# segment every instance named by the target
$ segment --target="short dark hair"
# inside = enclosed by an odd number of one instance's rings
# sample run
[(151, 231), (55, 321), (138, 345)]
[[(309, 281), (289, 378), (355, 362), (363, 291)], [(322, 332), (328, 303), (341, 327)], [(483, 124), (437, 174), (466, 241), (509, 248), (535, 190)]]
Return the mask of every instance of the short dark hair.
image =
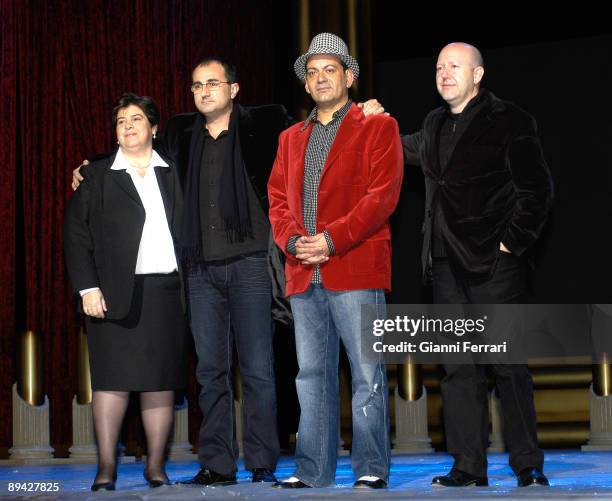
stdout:
[(114, 128), (117, 124), (117, 116), (119, 111), (132, 105), (139, 107), (147, 117), (152, 127), (160, 123), (160, 112), (158, 106), (152, 98), (148, 96), (140, 96), (133, 93), (124, 93), (119, 99), (112, 110), (111, 120)]
[(231, 83), (236, 83), (237, 73), (236, 66), (229, 62), (220, 58), (211, 56), (203, 59), (193, 69), (203, 66), (207, 66), (213, 63), (217, 63), (221, 65), (224, 69), (225, 74), (228, 82)]

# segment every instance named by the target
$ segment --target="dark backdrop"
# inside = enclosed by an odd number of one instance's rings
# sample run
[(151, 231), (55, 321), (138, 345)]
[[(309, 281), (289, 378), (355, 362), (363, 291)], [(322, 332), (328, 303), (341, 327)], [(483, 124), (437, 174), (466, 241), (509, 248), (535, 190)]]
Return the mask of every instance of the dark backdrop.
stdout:
[[(485, 68), (484, 86), (500, 97), (516, 103), (536, 117), (544, 150), (555, 183), (555, 198), (549, 223), (538, 246), (537, 264), (533, 279), (534, 301), (542, 303), (612, 303), (612, 232), (609, 227), (612, 216), (612, 161), (610, 102), (605, 96), (612, 85), (610, 66), (607, 62), (612, 60), (612, 35), (593, 37), (484, 50)], [(424, 115), (442, 103), (435, 88), (434, 69), (436, 54), (427, 57), (378, 63), (376, 72), (377, 96), (398, 120), (403, 134), (419, 130)], [(413, 266), (419, 260), (421, 240), (418, 236), (423, 213), (423, 180), (420, 170), (411, 168), (406, 171), (403, 195), (395, 219), (394, 302), (417, 302), (427, 299), (430, 291), (417, 284), (421, 268)]]
[[(45, 390), (51, 401), (51, 444), (64, 452), (71, 442), (70, 405), (76, 390), (76, 336), (80, 324), (64, 271), (60, 231), (72, 170), (82, 157), (109, 150), (115, 145), (108, 114), (114, 100), (125, 90), (153, 96), (162, 108), (162, 126), (171, 114), (193, 110), (189, 87), (191, 67), (203, 56), (214, 54), (233, 60), (239, 68), (240, 100), (246, 104), (281, 102), (296, 115), (303, 102), (303, 91), (291, 70), (297, 51), (297, 0), (86, 0), (0, 0), (0, 163), (0, 456), (12, 443), (11, 386), (16, 376), (16, 335), (26, 328), (43, 334)], [(503, 4), (503, 10), (456, 13), (459, 7), (437, 7), (429, 12), (406, 2), (369, 1), (369, 15), (359, 23), (371, 24), (372, 58), (376, 65), (374, 94), (397, 117), (404, 132), (416, 130), (425, 114), (438, 104), (433, 78), (434, 57), (444, 44), (454, 40), (470, 41), (483, 49), (488, 66), (484, 86), (532, 112), (539, 121), (545, 152), (555, 178), (557, 194), (551, 222), (541, 246), (536, 281), (540, 301), (608, 302), (610, 277), (610, 112), (610, 38), (591, 38), (611, 32), (606, 15), (576, 4), (565, 14), (560, 8), (538, 15), (517, 3)], [(426, 300), (428, 291), (419, 285), (418, 253), (422, 205), (422, 180), (418, 171), (408, 171), (400, 205), (394, 219), (394, 302)], [(282, 434), (294, 433), (297, 415), (293, 381), (295, 361), (290, 331), (277, 336)], [(193, 379), (190, 385), (192, 442), (199, 419)], [(345, 0), (310, 0), (324, 18), (330, 3)], [(139, 435), (138, 426), (132, 423), (129, 435)]]

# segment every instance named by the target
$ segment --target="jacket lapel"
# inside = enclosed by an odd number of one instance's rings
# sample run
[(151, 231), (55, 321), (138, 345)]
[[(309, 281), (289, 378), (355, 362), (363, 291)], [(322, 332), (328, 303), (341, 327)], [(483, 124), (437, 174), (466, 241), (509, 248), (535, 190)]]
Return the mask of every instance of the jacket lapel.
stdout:
[[(247, 109), (245, 109), (235, 102), (234, 107), (234, 112), (239, 113), (237, 128), (237, 135), (240, 145), (244, 167), (255, 190), (256, 194), (260, 197), (267, 192), (267, 180), (269, 176), (269, 172), (260, 172), (260, 166), (261, 162), (258, 157), (257, 138), (257, 130), (255, 126), (254, 121)], [(264, 179), (265, 184), (261, 184)], [(258, 139), (261, 141), (266, 139)], [(267, 168), (271, 169), (271, 165)]]
[(426, 149), (425, 158), (432, 159), (432, 163), (426, 166), (434, 175), (436, 177), (440, 176), (441, 172), (439, 153), (439, 143), (441, 127), (445, 113), (444, 109), (440, 109), (440, 112), (435, 115), (428, 126), (431, 129), (423, 136), (430, 138), (426, 145)]
[(158, 183), (164, 206), (169, 228), (173, 229), (173, 224), (174, 198), (173, 194), (175, 189), (174, 182), (174, 177), (171, 171), (172, 165), (169, 167), (155, 167), (154, 169)]
[(297, 197), (299, 203), (295, 205), (301, 209), (302, 205), (303, 187), (305, 160), (305, 154), (308, 141), (313, 127), (312, 123), (309, 123), (305, 129), (301, 131), (301, 126), (292, 143), (290, 150), (290, 156), (288, 177), (291, 188), (289, 192), (293, 192)]
[(449, 158), (447, 170), (452, 169), (455, 159), (464, 155), (464, 154), (471, 146), (490, 126), (492, 122), (489, 109), (482, 109), (477, 114), (459, 139)]
[(483, 103), (482, 107), (476, 114), (469, 125), (460, 138), (449, 158), (447, 170), (452, 169), (455, 158), (461, 158), (473, 145), (491, 126), (493, 122), (493, 113), (505, 110), (505, 105), (498, 99), (490, 93), (484, 98), (488, 100)]
[(346, 150), (357, 136), (356, 132), (361, 127), (363, 118), (361, 110), (354, 104), (352, 104), (347, 114), (343, 120), (338, 130), (335, 138), (326, 160), (321, 176), (321, 181), (328, 170), (333, 164), (341, 151)]
[(240, 113), (238, 123), (238, 128), (239, 138), (242, 156), (245, 166), (251, 167), (254, 163), (249, 154), (254, 150), (253, 145), (255, 134), (252, 125), (252, 121), (250, 117), (243, 108), (236, 104), (234, 104), (234, 112)]
[(116, 170), (110, 169), (114, 161), (116, 155), (109, 158), (109, 173), (110, 177), (117, 186), (122, 190), (134, 201), (139, 205), (142, 206), (142, 202), (138, 193), (129, 174), (124, 170)]

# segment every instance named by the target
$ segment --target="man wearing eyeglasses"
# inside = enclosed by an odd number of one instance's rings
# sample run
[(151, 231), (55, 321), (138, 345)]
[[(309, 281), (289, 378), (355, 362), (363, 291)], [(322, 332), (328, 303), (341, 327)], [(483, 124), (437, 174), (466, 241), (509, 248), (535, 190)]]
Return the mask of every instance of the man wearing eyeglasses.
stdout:
[(198, 452), (201, 470), (189, 483), (208, 485), (225, 485), (235, 483), (238, 449), (234, 435), (235, 421), (231, 377), (232, 345), (235, 340), (242, 380), (243, 400), (243, 440), (245, 468), (253, 470), (253, 482), (272, 482), (279, 453), (273, 350), (272, 285), (268, 270), (267, 253), (270, 224), (268, 218), (267, 183), (276, 153), (279, 133), (293, 123), (282, 105), (244, 107), (233, 101), (239, 91), (235, 67), (221, 60), (207, 58), (193, 69), (191, 88), (198, 113), (180, 114), (169, 121), (165, 137), (167, 151), (175, 153), (178, 166), (184, 166), (184, 215), (180, 238), (183, 259), (189, 264), (187, 281), (192, 331), (198, 356), (197, 379), (201, 386), (199, 402), (203, 415), (200, 431)]
[(180, 236), (181, 257), (186, 264), (191, 327), (198, 358), (196, 377), (201, 386), (199, 402), (203, 417), (200, 428), (198, 453), (201, 469), (188, 483), (203, 485), (226, 485), (236, 483), (238, 448), (235, 438), (235, 417), (231, 370), (235, 343), (242, 378), (243, 400), (243, 439), (245, 468), (253, 471), (253, 482), (275, 482), (274, 472), (279, 454), (276, 418), (277, 409), (273, 357), (272, 292), (266, 257), (270, 227), (267, 216), (266, 184), (275, 153), (278, 134), (291, 123), (284, 106), (274, 105), (247, 108), (233, 102), (239, 91), (235, 67), (220, 59), (205, 59), (193, 69), (191, 87), (197, 112), (178, 115), (169, 120), (164, 138), (166, 148), (181, 168), (184, 196), (184, 215)]
[[(275, 482), (274, 472), (279, 455), (273, 347), (272, 286), (268, 269), (267, 254), (270, 225), (268, 218), (267, 182), (275, 158), (279, 133), (294, 122), (281, 105), (245, 107), (233, 102), (239, 91), (235, 67), (219, 58), (209, 58), (200, 62), (193, 70), (191, 87), (197, 112), (181, 114), (170, 118), (163, 139), (163, 149), (178, 164), (184, 195), (184, 216), (179, 237), (180, 257), (186, 266), (191, 328), (198, 357), (196, 375), (201, 388), (198, 402), (204, 416), (200, 427), (198, 453), (201, 470), (186, 483), (201, 485), (228, 485), (236, 483), (238, 448), (234, 434), (235, 420), (231, 370), (235, 343), (242, 380), (243, 400), (243, 439), (245, 468), (253, 471), (252, 482)], [(380, 113), (384, 111), (375, 99), (364, 104), (364, 113)], [(76, 169), (73, 178), (73, 188), (82, 180)]]

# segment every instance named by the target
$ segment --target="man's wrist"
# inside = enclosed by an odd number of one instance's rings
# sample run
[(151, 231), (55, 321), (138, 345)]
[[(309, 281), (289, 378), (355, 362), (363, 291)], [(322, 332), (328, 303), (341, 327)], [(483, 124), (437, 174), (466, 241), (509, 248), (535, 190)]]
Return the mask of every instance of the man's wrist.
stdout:
[(288, 254), (292, 254), (294, 257), (297, 253), (296, 244), (298, 239), (300, 238), (300, 235), (295, 235), (293, 236), (288, 238), (287, 244), (286, 246), (286, 250)]
[(333, 243), (333, 241), (331, 237), (326, 229), (323, 229), (323, 234), (327, 244), (329, 252), (328, 256), (335, 254), (335, 247)]

